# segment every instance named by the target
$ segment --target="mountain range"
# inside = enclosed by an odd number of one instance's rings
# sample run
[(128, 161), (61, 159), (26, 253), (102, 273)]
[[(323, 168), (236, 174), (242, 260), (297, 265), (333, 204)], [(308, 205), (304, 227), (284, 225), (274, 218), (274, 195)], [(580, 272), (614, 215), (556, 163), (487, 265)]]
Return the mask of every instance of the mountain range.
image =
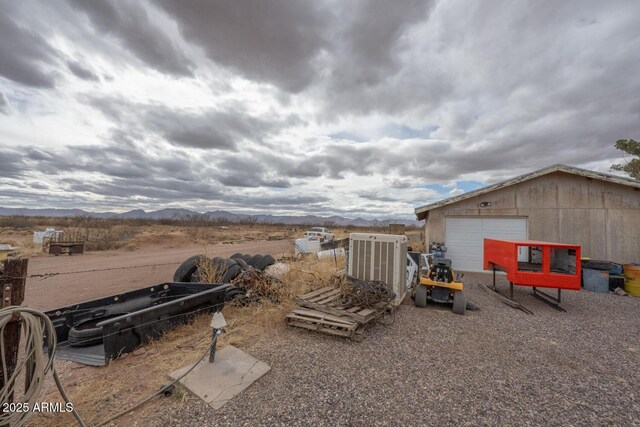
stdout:
[(368, 227), (382, 227), (391, 223), (404, 224), (408, 226), (422, 226), (422, 221), (399, 219), (385, 219), (387, 220), (357, 218), (353, 219), (336, 216), (325, 217), (312, 215), (299, 216), (253, 215), (235, 213), (219, 210), (202, 213), (186, 209), (168, 208), (149, 212), (139, 209), (121, 213), (107, 212), (96, 213), (77, 209), (40, 209), (18, 208), (6, 208), (0, 207), (0, 216), (31, 216), (54, 217), (69, 217), (84, 216), (98, 218), (129, 219), (182, 219), (197, 216), (202, 216), (212, 220), (219, 219), (234, 222), (246, 221), (250, 220), (261, 223), (278, 223), (296, 225), (313, 225), (334, 224), (340, 226), (350, 225)]

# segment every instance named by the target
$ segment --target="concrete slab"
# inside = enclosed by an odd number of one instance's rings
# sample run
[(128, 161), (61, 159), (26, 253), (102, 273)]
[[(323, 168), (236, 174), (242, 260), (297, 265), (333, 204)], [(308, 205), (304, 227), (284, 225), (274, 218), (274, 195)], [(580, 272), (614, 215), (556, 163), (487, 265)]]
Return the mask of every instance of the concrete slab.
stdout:
[[(209, 363), (207, 358), (203, 359), (186, 377), (179, 381), (182, 385), (215, 409), (219, 409), (231, 399), (245, 389), (271, 369), (267, 364), (256, 359), (239, 349), (229, 345), (217, 351), (214, 363)], [(169, 374), (172, 379), (179, 377), (193, 365), (189, 365)]]

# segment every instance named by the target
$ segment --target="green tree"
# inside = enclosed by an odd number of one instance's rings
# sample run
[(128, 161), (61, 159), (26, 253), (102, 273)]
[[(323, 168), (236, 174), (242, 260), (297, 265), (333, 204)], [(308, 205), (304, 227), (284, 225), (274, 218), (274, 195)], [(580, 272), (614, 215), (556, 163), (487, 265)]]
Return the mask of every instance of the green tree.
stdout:
[(627, 172), (633, 179), (640, 180), (640, 142), (630, 139), (627, 140), (621, 139), (615, 143), (615, 147), (627, 154), (633, 156), (623, 164), (615, 164), (611, 166), (612, 170)]

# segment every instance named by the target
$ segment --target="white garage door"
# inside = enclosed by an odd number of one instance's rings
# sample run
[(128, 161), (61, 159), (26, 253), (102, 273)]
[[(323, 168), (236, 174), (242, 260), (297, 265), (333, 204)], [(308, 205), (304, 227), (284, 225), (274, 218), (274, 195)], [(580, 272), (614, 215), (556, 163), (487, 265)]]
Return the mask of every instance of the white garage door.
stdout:
[(446, 258), (451, 258), (454, 270), (469, 271), (483, 271), (483, 238), (491, 238), (509, 240), (527, 240), (527, 218), (496, 218), (480, 217), (466, 218), (447, 217), (445, 224), (445, 244), (447, 248)]

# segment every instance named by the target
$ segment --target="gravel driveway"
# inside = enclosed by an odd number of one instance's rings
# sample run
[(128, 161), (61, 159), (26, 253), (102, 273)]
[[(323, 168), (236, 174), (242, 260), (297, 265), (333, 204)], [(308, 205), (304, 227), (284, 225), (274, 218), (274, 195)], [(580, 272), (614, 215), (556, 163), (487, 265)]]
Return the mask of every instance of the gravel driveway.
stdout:
[(478, 287), (479, 282), (490, 284), (491, 276), (486, 274), (466, 274), (468, 297), (481, 306), (481, 310), (460, 317), (443, 307), (415, 308), (410, 299), (399, 309), (392, 326), (375, 325), (368, 330), (363, 341), (358, 343), (291, 328), (272, 341), (254, 344), (245, 350), (272, 366), (272, 371), (217, 412), (192, 398), (178, 410), (174, 404), (166, 406), (150, 421), (150, 425), (367, 425), (640, 425), (640, 299), (580, 291), (563, 293), (565, 313), (557, 311), (532, 297), (529, 288), (515, 287), (515, 298), (536, 313), (529, 315), (505, 305)]

